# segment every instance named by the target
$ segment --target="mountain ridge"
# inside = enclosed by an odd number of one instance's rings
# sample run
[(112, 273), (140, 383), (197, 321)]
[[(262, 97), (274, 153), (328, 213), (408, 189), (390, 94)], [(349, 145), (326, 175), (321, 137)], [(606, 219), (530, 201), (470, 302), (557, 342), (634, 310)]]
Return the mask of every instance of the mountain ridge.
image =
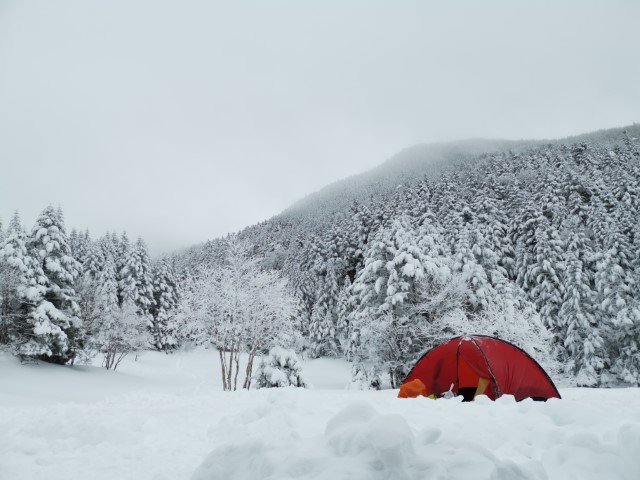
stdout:
[[(400, 183), (417, 179), (414, 175), (427, 176), (442, 173), (445, 168), (474, 156), (488, 155), (500, 152), (516, 152), (535, 147), (552, 144), (596, 143), (614, 143), (621, 140), (625, 133), (630, 133), (634, 136), (640, 136), (640, 124), (634, 123), (626, 126), (601, 129), (581, 134), (553, 139), (528, 139), (518, 140), (474, 138), (442, 142), (420, 143), (403, 149), (380, 164), (363, 172), (340, 179), (304, 196), (271, 218), (294, 216), (310, 207), (314, 209), (320, 206), (326, 207), (343, 208), (348, 206), (354, 198), (362, 195), (361, 189), (377, 184), (388, 193)], [(395, 172), (397, 178), (391, 179)], [(322, 204), (314, 207), (314, 203)], [(451, 162), (448, 166), (445, 162)]]

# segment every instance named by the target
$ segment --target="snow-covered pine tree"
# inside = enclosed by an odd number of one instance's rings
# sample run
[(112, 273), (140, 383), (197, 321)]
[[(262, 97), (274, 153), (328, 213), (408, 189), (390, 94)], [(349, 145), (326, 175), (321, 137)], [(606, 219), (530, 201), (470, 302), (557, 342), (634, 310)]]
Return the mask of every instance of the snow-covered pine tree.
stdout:
[(87, 269), (78, 281), (79, 304), (83, 321), (83, 342), (84, 348), (82, 352), (85, 359), (90, 358), (96, 351), (103, 352), (99, 336), (103, 331), (103, 325), (109, 322), (113, 315), (115, 315), (114, 299), (117, 307), (117, 283), (115, 269), (115, 262), (111, 253), (107, 251), (105, 255), (102, 255), (102, 250), (99, 245), (93, 244), (89, 250), (100, 254), (99, 269)]
[(339, 288), (335, 262), (331, 261), (328, 267), (322, 284), (323, 288), (318, 300), (314, 307), (309, 328), (309, 334), (310, 348), (312, 355), (316, 357), (325, 356), (336, 356), (338, 353), (338, 343), (336, 334), (337, 316), (337, 302), (339, 295)]
[(178, 346), (177, 331), (177, 327), (174, 316), (175, 311), (178, 301), (178, 287), (177, 280), (172, 267), (167, 259), (162, 259), (156, 265), (153, 271), (153, 292), (154, 302), (151, 307), (150, 312), (153, 319), (153, 326), (152, 331), (154, 346), (159, 350), (169, 352), (173, 350)]
[(309, 337), (309, 328), (311, 321), (311, 317), (317, 300), (318, 292), (320, 288), (318, 275), (314, 268), (316, 261), (315, 257), (316, 253), (311, 247), (313, 240), (304, 235), (298, 235), (293, 243), (293, 251), (285, 263), (283, 270), (289, 279), (290, 285), (299, 301), (299, 310), (297, 316), (300, 331), (306, 341)]
[(584, 267), (591, 255), (585, 234), (580, 227), (578, 218), (568, 224), (565, 259), (566, 271), (564, 278), (564, 285), (565, 297), (558, 314), (558, 335), (567, 351), (567, 355), (562, 356), (561, 360), (568, 361), (571, 372), (575, 375), (579, 386), (597, 386), (600, 382), (600, 373), (605, 366), (603, 349), (604, 343), (600, 333), (600, 316), (595, 303), (596, 299), (595, 293), (591, 288), (592, 280), (589, 276), (589, 270)]
[(351, 208), (351, 220), (353, 229), (356, 233), (356, 237), (350, 247), (356, 268), (361, 268), (364, 264), (364, 253), (369, 245), (370, 240), (374, 233), (373, 217), (368, 207), (365, 205), (355, 202)]
[(401, 382), (421, 348), (415, 330), (422, 317), (412, 310), (418, 293), (415, 286), (426, 277), (435, 282), (441, 282), (450, 275), (450, 271), (440, 258), (425, 255), (418, 246), (418, 240), (408, 218), (400, 216), (388, 230), (380, 230), (365, 254), (365, 263), (352, 288), (357, 297), (357, 306), (350, 319), (353, 325), (349, 348), (351, 358), (364, 366), (354, 369), (356, 373), (368, 370), (367, 363), (373, 363), (376, 368), (387, 373), (391, 386), (395, 388)]
[(81, 264), (85, 263), (87, 252), (91, 242), (87, 231), (84, 233), (78, 233), (74, 227), (69, 235), (69, 244), (71, 255), (75, 259)]
[(428, 178), (424, 178), (415, 184), (407, 184), (403, 191), (403, 198), (401, 204), (404, 208), (405, 212), (413, 219), (420, 219), (429, 209), (430, 192)]
[(455, 245), (453, 270), (460, 273), (467, 284), (469, 289), (469, 305), (472, 310), (476, 310), (487, 308), (492, 299), (496, 294), (490, 282), (486, 272), (482, 264), (476, 259), (476, 255), (486, 264), (497, 268), (497, 260), (494, 253), (486, 243), (481, 233), (476, 227), (473, 232), (473, 236), (469, 231), (469, 228), (474, 228), (474, 225), (469, 225), (461, 228), (458, 240)]
[[(608, 353), (609, 360), (608, 364), (611, 368), (613, 374), (617, 376), (619, 380), (626, 381), (630, 378), (625, 367), (620, 363), (621, 356), (626, 356), (624, 352), (634, 352), (638, 338), (634, 338), (635, 312), (636, 308), (633, 294), (635, 283), (632, 274), (629, 246), (617, 227), (616, 221), (610, 220), (608, 232), (603, 235), (604, 246), (605, 250), (594, 254), (596, 264), (595, 285), (597, 304), (603, 319), (602, 332), (606, 332), (605, 343), (605, 348)], [(605, 376), (602, 384), (609, 384), (613, 381)]]
[(131, 254), (131, 246), (126, 231), (123, 231), (119, 239), (115, 232), (107, 233), (106, 238), (110, 241), (102, 243), (105, 248), (112, 247), (115, 253), (114, 257), (116, 268), (116, 274), (118, 282), (118, 296), (120, 305), (122, 305), (131, 293), (134, 288), (130, 281), (131, 280), (126, 269), (127, 263)]
[[(478, 216), (479, 222), (478, 227), (485, 240), (495, 256), (499, 269), (487, 268), (487, 265), (483, 265), (488, 274), (491, 279), (492, 284), (495, 288), (497, 282), (494, 278), (494, 271), (498, 270), (502, 276), (508, 279), (515, 279), (515, 251), (509, 233), (509, 222), (505, 211), (501, 209), (498, 201), (490, 197), (485, 197), (481, 210)], [(499, 182), (493, 186), (497, 190), (502, 186)], [(503, 191), (502, 195), (508, 194)]]
[(529, 275), (533, 283), (533, 287), (530, 291), (530, 298), (537, 308), (543, 321), (556, 336), (557, 345), (561, 345), (565, 342), (560, 332), (562, 327), (558, 323), (558, 312), (563, 302), (565, 294), (563, 280), (565, 267), (563, 260), (563, 243), (553, 225), (540, 218), (536, 231), (535, 261), (530, 267)]
[(79, 240), (78, 232), (77, 232), (76, 228), (72, 228), (71, 232), (70, 232), (68, 237), (69, 245), (71, 252), (77, 260), (75, 253), (78, 246)]
[(616, 356), (612, 363), (611, 368), (612, 373), (616, 375), (620, 381), (632, 386), (640, 386), (640, 300), (633, 298), (626, 307), (625, 306), (611, 322), (615, 328), (612, 332), (612, 339), (616, 344)]
[(318, 303), (313, 310), (309, 326), (309, 346), (310, 354), (314, 359), (322, 356), (335, 356), (337, 351), (337, 346), (335, 341), (336, 329), (331, 312), (322, 305)]
[(354, 367), (354, 376), (367, 369), (364, 364), (372, 361), (369, 347), (368, 330), (369, 324), (377, 320), (381, 313), (381, 307), (385, 302), (386, 284), (388, 280), (388, 273), (385, 267), (386, 263), (392, 261), (393, 250), (388, 239), (386, 239), (381, 229), (371, 240), (369, 245), (363, 255), (363, 268), (359, 271), (352, 287), (356, 307), (349, 319), (351, 328), (346, 355), (348, 359), (361, 367)]
[(103, 354), (103, 366), (108, 369), (116, 369), (121, 361), (130, 353), (141, 351), (151, 346), (151, 337), (148, 331), (148, 324), (150, 320), (144, 315), (140, 315), (134, 302), (128, 299), (121, 306), (118, 296), (118, 286), (115, 262), (109, 252), (104, 262), (104, 266), (98, 281), (97, 300), (91, 328), (91, 346)]
[(8, 344), (15, 350), (28, 341), (30, 333), (29, 325), (27, 321), (29, 302), (31, 298), (36, 298), (44, 294), (44, 287), (37, 282), (44, 281), (44, 275), (38, 273), (35, 262), (28, 252), (26, 245), (26, 239), (27, 235), (21, 223), (20, 216), (16, 210), (9, 224), (5, 238), (0, 244), (0, 343)]
[(524, 207), (516, 211), (512, 219), (513, 224), (510, 230), (513, 236), (512, 240), (515, 246), (515, 272), (517, 285), (524, 291), (530, 293), (537, 283), (532, 273), (536, 260), (536, 232), (543, 213), (531, 203), (526, 204)]
[(118, 285), (116, 269), (116, 262), (108, 251), (103, 261), (103, 267), (96, 278), (97, 282), (98, 300), (96, 307), (96, 316), (102, 318), (106, 318), (115, 313), (119, 304), (118, 293)]
[(72, 257), (65, 229), (55, 209), (51, 205), (41, 212), (26, 242), (27, 249), (35, 260), (37, 268), (44, 274), (44, 281), (37, 282), (44, 286), (44, 291), (32, 297), (27, 322), (32, 327), (29, 341), (20, 346), (19, 352), (22, 356), (42, 359), (54, 363), (65, 364), (74, 360), (78, 346), (79, 333), (82, 326), (74, 284), (81, 270), (81, 265)]
[(444, 257), (448, 257), (452, 254), (445, 243), (442, 227), (433, 213), (429, 208), (424, 213), (418, 220), (418, 246), (423, 253), (428, 256), (433, 258)]
[[(482, 204), (477, 215), (471, 231), (471, 249), (478, 264), (482, 266), (493, 290), (488, 291), (492, 302), (498, 297), (514, 302), (519, 307), (523, 309), (528, 301), (525, 293), (515, 283), (516, 274), (515, 251), (509, 226), (508, 217), (499, 200), (485, 194), (485, 199)], [(504, 199), (509, 193), (503, 182), (492, 182), (491, 189), (499, 198)]]
[(343, 284), (338, 295), (336, 309), (337, 313), (336, 326), (336, 336), (338, 340), (341, 355), (345, 354), (347, 347), (350, 329), (349, 318), (354, 308), (352, 298), (351, 288), (352, 284), (349, 276), (347, 274), (344, 279)]
[[(150, 261), (148, 255), (145, 243), (140, 237), (133, 247), (129, 248), (124, 266), (120, 272), (119, 287), (120, 292), (119, 296), (121, 304), (129, 298), (137, 307), (140, 315), (147, 315), (153, 303), (153, 291)], [(151, 324), (148, 328), (152, 328)]]
[(98, 242), (91, 242), (87, 247), (87, 251), (83, 265), (83, 273), (88, 275), (93, 279), (97, 279), (104, 266), (105, 259), (107, 255), (113, 256), (109, 250), (103, 248), (104, 239), (102, 239)]
[(89, 358), (91, 354), (89, 345), (91, 336), (93, 333), (93, 325), (96, 320), (97, 308), (97, 304), (99, 297), (98, 293), (101, 286), (101, 277), (105, 262), (105, 257), (100, 246), (97, 242), (88, 242), (82, 274), (77, 279), (75, 285), (75, 289), (78, 296), (78, 303), (80, 311), (79, 315), (83, 322), (83, 327), (80, 333), (81, 338), (78, 343), (81, 345), (81, 352), (85, 359)]

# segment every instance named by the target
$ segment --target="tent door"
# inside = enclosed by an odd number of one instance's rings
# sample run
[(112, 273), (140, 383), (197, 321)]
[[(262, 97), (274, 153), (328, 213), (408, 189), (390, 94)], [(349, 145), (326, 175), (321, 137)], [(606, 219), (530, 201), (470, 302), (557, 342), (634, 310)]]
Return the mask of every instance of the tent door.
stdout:
[(475, 371), (460, 354), (460, 349), (458, 349), (456, 357), (457, 361), (457, 386), (458, 394), (463, 396), (465, 401), (471, 401), (478, 395), (484, 394), (490, 383), (490, 379), (481, 377)]

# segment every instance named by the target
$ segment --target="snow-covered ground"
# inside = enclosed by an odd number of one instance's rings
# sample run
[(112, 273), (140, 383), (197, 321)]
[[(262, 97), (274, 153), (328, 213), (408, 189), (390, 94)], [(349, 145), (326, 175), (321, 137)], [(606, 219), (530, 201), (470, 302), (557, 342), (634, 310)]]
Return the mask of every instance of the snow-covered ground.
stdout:
[(217, 356), (211, 351), (202, 350), (169, 355), (146, 353), (136, 362), (128, 358), (116, 373), (93, 367), (60, 367), (44, 364), (23, 366), (7, 355), (0, 354), (0, 479), (96, 480), (103, 479), (169, 480), (188, 479), (390, 479), (640, 479), (640, 389), (611, 390), (561, 389), (564, 400), (514, 402), (511, 398), (462, 404), (456, 400), (396, 399), (396, 391), (364, 392), (348, 390), (349, 366), (343, 362), (324, 359), (304, 363), (304, 372), (314, 387), (308, 390), (291, 388), (251, 391), (221, 392)]

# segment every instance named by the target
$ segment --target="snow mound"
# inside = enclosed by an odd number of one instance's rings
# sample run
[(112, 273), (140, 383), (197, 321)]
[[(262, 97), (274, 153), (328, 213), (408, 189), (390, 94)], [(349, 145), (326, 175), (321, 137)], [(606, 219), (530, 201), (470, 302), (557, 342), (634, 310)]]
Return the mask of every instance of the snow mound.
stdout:
[(459, 444), (458, 448), (450, 444), (433, 446), (440, 436), (439, 429), (422, 429), (415, 434), (403, 416), (396, 414), (381, 414), (365, 402), (358, 402), (350, 405), (329, 420), (323, 436), (311, 438), (301, 441), (297, 436), (283, 442), (250, 440), (246, 443), (233, 446), (221, 446), (211, 453), (193, 475), (192, 480), (210, 480), (217, 479), (240, 480), (313, 479), (387, 479), (463, 478), (517, 479), (538, 479), (547, 478), (541, 465), (535, 464), (520, 466), (508, 459), (501, 461), (485, 448), (468, 442)]
[(193, 480), (230, 479), (247, 479), (322, 478), (401, 478), (408, 463), (414, 459), (414, 435), (405, 420), (398, 415), (380, 415), (366, 402), (358, 402), (350, 405), (331, 419), (327, 424), (324, 435), (302, 440), (296, 435), (279, 439), (270, 438), (268, 442), (253, 440), (237, 445), (224, 445), (214, 450), (194, 473)]
[(20, 365), (19, 360), (0, 354), (0, 480), (130, 479), (143, 480), (229, 480), (240, 479), (263, 480), (421, 479), (562, 480), (572, 478), (583, 480), (639, 480), (640, 472), (640, 389), (562, 389), (562, 400), (516, 402), (507, 395), (494, 402), (482, 397), (469, 404), (457, 400), (397, 399), (397, 391), (360, 391), (343, 389), (349, 378), (348, 363), (327, 359), (304, 362), (304, 369), (315, 389), (288, 387), (250, 391), (222, 392), (216, 351), (199, 350), (168, 355), (151, 351), (137, 359), (127, 357), (116, 373), (93, 367), (65, 367), (43, 364)]
[[(603, 428), (604, 424), (592, 415), (595, 407), (574, 402), (552, 401), (541, 403), (530, 401), (516, 403), (512, 398), (468, 404), (455, 401), (419, 399), (405, 401), (396, 399), (380, 401), (394, 413), (380, 411), (367, 401), (352, 402), (328, 420), (323, 432), (307, 436), (298, 431), (289, 431), (285, 422), (281, 423), (276, 435), (260, 435), (260, 424), (248, 426), (252, 439), (218, 447), (211, 453), (194, 473), (192, 480), (239, 479), (266, 480), (289, 479), (381, 479), (468, 478), (498, 480), (540, 480), (570, 478), (640, 479), (640, 425), (637, 414), (629, 423), (620, 421)], [(303, 402), (310, 400), (303, 394), (298, 400)], [(264, 428), (265, 417), (259, 417)], [(279, 398), (278, 405), (286, 395)]]

